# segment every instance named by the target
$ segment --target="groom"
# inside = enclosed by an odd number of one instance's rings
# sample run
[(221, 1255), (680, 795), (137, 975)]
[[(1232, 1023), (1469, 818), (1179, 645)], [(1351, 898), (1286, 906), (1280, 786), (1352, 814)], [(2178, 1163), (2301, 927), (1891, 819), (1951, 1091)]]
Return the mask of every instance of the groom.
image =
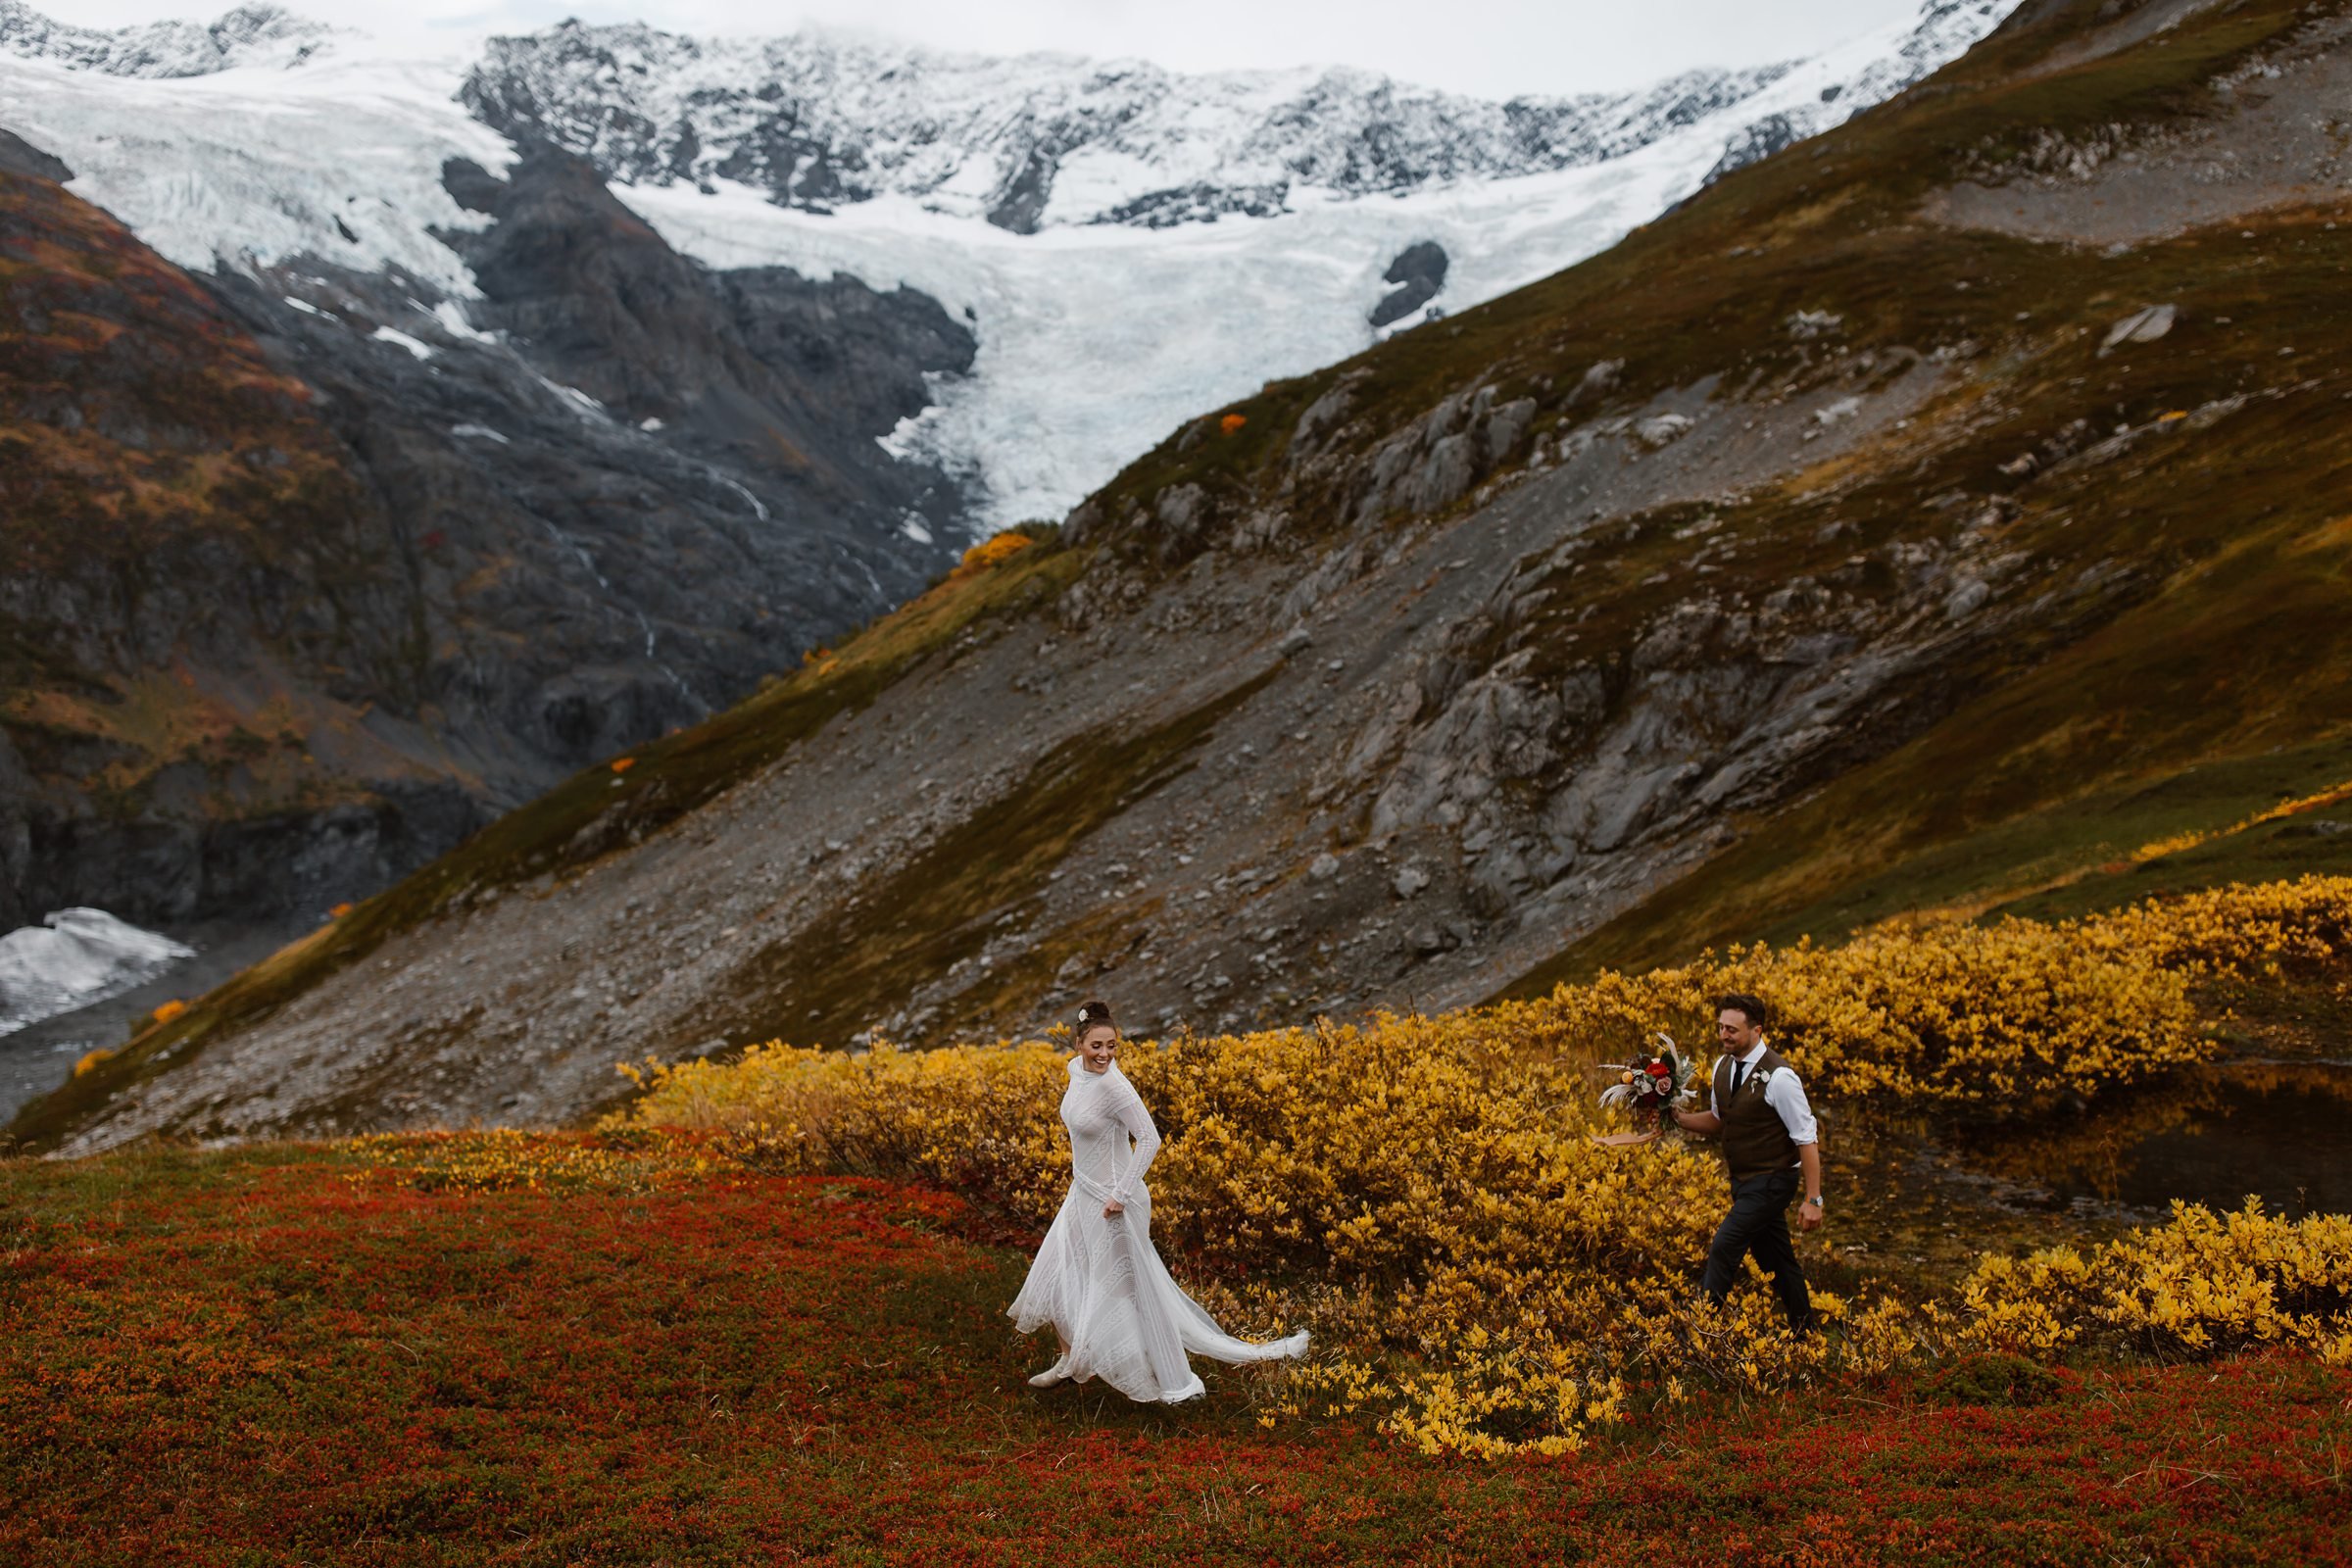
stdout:
[(1793, 1070), (1765, 1044), (1766, 1004), (1751, 995), (1732, 994), (1717, 999), (1719, 1054), (1711, 1082), (1712, 1111), (1672, 1113), (1679, 1126), (1695, 1134), (1721, 1134), (1731, 1182), (1732, 1203), (1712, 1242), (1701, 1283), (1702, 1294), (1719, 1301), (1727, 1293), (1749, 1251), (1770, 1275), (1790, 1326), (1800, 1334), (1810, 1332), (1813, 1317), (1808, 1289), (1790, 1239), (1786, 1215), (1801, 1179), (1805, 1195), (1798, 1221), (1806, 1232), (1820, 1227), (1823, 1217), (1817, 1126), (1802, 1086)]

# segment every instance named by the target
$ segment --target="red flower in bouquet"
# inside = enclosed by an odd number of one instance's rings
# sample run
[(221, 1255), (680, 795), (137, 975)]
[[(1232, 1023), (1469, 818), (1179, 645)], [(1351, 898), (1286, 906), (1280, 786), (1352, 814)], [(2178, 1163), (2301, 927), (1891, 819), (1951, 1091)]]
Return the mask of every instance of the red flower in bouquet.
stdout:
[(1694, 1102), (1695, 1059), (1682, 1054), (1670, 1037), (1660, 1034), (1661, 1052), (1602, 1069), (1617, 1071), (1619, 1082), (1603, 1090), (1598, 1101), (1603, 1107), (1619, 1106), (1631, 1109), (1638, 1118), (1651, 1118), (1663, 1125), (1668, 1112), (1677, 1105)]

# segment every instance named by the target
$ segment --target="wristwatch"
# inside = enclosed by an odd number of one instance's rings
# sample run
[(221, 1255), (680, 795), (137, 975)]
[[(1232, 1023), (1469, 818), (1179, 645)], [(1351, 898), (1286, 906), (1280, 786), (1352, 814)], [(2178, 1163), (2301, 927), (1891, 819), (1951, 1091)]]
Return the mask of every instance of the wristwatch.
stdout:
[(1822, 1199), (1818, 1196), (1812, 1196), (1803, 1200), (1805, 1203), (1818, 1208), (1824, 1208)]

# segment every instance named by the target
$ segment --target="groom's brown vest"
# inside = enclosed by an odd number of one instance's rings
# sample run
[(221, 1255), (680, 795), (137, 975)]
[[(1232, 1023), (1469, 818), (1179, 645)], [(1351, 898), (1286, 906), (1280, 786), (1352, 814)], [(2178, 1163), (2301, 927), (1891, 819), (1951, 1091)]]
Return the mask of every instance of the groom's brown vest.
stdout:
[(1790, 1169), (1797, 1161), (1796, 1147), (1779, 1113), (1766, 1101), (1765, 1090), (1768, 1073), (1787, 1069), (1785, 1061), (1768, 1047), (1748, 1071), (1736, 1096), (1730, 1093), (1737, 1060), (1727, 1055), (1717, 1061), (1712, 1086), (1713, 1102), (1722, 1122), (1720, 1139), (1732, 1182)]

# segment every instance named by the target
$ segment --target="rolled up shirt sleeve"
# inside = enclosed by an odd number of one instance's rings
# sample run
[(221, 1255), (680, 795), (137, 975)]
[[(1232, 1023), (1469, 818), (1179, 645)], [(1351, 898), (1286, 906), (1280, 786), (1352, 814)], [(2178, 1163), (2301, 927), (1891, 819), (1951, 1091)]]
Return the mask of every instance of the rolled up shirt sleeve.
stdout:
[(1802, 1083), (1794, 1071), (1784, 1068), (1772, 1074), (1765, 1086), (1765, 1101), (1781, 1117), (1792, 1142), (1800, 1147), (1818, 1143), (1818, 1127)]

